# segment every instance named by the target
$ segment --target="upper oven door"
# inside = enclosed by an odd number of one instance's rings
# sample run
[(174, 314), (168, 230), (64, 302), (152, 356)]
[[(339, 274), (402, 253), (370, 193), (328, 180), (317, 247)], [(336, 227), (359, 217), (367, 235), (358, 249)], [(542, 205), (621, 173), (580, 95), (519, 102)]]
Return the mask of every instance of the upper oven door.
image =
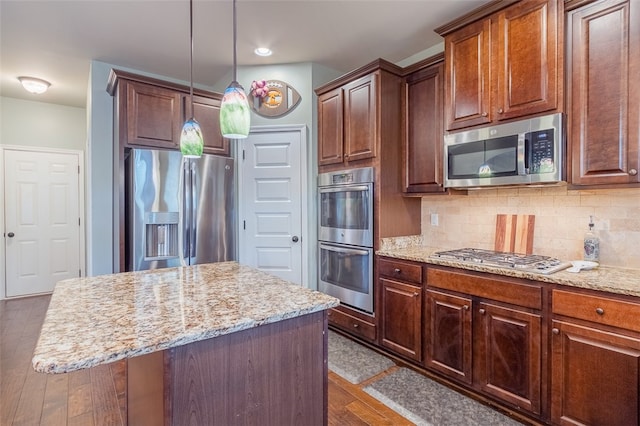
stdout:
[(342, 185), (319, 187), (319, 217), (318, 240), (326, 241), (368, 247), (372, 247), (373, 243), (373, 183)]

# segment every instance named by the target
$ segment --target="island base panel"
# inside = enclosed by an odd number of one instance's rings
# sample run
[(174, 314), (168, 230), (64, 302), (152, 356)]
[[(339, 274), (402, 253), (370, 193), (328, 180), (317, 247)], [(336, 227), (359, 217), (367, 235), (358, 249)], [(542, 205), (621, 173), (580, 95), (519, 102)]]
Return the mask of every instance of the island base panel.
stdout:
[(128, 425), (280, 425), (289, 424), (326, 425), (328, 408), (327, 329), (326, 311), (314, 313), (134, 358), (128, 359), (128, 386), (127, 393)]

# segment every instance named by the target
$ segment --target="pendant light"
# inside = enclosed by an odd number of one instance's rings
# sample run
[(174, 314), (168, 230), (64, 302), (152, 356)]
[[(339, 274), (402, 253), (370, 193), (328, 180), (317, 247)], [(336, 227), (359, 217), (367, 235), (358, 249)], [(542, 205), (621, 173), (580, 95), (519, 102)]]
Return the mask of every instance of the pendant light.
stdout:
[(193, 98), (193, 0), (190, 0), (190, 94), (191, 116), (184, 124), (181, 132), (180, 141), (180, 149), (183, 156), (187, 158), (198, 158), (202, 156), (204, 143), (200, 126), (196, 119), (193, 116), (194, 107)]
[(233, 79), (231, 83), (224, 92), (220, 112), (220, 126), (222, 135), (227, 138), (236, 139), (242, 139), (248, 137), (250, 126), (250, 112), (248, 100), (243, 88), (237, 81), (236, 24), (236, 0), (233, 0)]

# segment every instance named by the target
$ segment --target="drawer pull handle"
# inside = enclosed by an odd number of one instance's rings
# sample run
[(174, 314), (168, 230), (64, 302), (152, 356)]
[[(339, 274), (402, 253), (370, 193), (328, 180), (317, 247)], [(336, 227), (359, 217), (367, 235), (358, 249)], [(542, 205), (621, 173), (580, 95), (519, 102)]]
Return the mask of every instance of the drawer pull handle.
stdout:
[(463, 309), (465, 310), (469, 310), (469, 306), (467, 305), (463, 305)]
[(595, 310), (598, 315), (604, 315), (604, 309), (599, 307), (597, 308), (595, 309), (597, 310)]
[(553, 334), (558, 335), (559, 333), (559, 329), (557, 328), (553, 328), (552, 331)]
[(483, 308), (479, 309), (479, 313), (484, 315), (486, 313), (485, 309), (481, 309)]
[(395, 268), (394, 271), (394, 273), (399, 274), (401, 273), (401, 269), (397, 268)]

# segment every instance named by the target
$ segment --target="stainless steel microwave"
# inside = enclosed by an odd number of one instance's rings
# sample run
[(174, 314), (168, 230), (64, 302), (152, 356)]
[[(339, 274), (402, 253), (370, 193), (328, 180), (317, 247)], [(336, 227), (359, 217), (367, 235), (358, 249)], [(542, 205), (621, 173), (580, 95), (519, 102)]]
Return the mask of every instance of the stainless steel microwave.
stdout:
[(468, 188), (493, 186), (558, 183), (565, 180), (565, 170), (564, 163), (565, 147), (563, 117), (561, 113), (549, 115), (445, 135), (444, 148), (444, 186), (452, 188)]

